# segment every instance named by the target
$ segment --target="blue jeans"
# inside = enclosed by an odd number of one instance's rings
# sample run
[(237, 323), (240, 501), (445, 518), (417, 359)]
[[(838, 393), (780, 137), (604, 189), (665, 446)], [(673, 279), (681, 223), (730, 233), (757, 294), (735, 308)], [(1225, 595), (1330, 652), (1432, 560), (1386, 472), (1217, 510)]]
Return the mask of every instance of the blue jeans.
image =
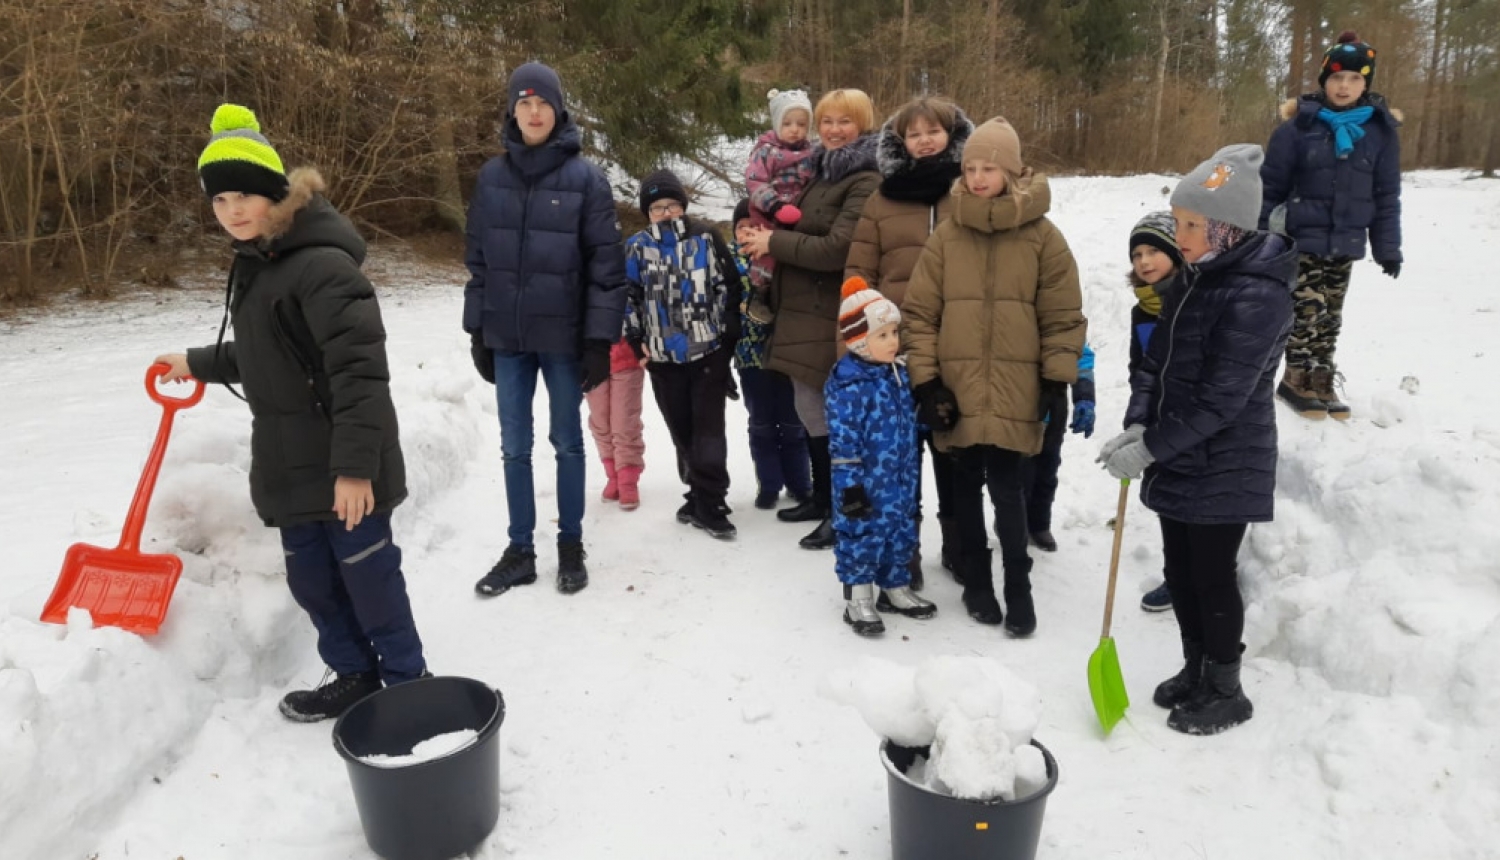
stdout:
[(536, 518), (532, 457), (534, 440), (533, 403), (539, 371), (546, 386), (549, 404), (549, 439), (555, 451), (557, 464), (556, 488), (559, 520), (559, 543), (581, 543), (585, 501), (585, 451), (581, 416), (582, 390), (582, 369), (579, 357), (558, 353), (494, 351), (497, 402), (500, 425), (505, 484), (510, 523), (508, 533), (511, 545), (532, 549)]
[(340, 675), (377, 670), (388, 685), (418, 678), (425, 668), (421, 642), (416, 629), (401, 567), (401, 552), (392, 539), (389, 514), (371, 514), (350, 532), (338, 521), (321, 521), (280, 528), (290, 591), (298, 604), (308, 613), (318, 634), (318, 651), (325, 664)]

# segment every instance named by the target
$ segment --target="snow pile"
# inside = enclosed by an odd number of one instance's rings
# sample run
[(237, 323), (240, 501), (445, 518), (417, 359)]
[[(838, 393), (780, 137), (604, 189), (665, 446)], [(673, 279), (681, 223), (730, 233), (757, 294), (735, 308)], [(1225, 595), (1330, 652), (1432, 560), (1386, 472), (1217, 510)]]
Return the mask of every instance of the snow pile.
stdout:
[(448, 756), (460, 751), (474, 744), (478, 739), (478, 732), (471, 728), (438, 735), (415, 744), (408, 755), (384, 755), (376, 754), (358, 757), (360, 761), (375, 767), (389, 769), (409, 767)]
[(935, 656), (916, 668), (865, 657), (855, 668), (830, 675), (823, 684), (826, 696), (857, 709), (867, 724), (882, 737), (905, 747), (930, 747), (930, 756), (907, 772), (907, 778), (939, 793), (970, 800), (1015, 800), (1042, 788), (1046, 782), (1045, 762), (1039, 750), (1029, 744), (1040, 718), (1040, 696), (1035, 687), (997, 662), (978, 657)]

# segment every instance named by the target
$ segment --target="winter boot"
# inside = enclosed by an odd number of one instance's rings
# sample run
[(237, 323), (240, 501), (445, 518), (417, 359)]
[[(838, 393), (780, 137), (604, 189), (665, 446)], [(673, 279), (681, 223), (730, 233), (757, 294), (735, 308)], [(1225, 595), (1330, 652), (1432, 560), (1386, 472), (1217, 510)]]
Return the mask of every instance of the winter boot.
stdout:
[(1004, 614), (995, 596), (992, 577), (992, 550), (986, 549), (979, 552), (961, 556), (959, 566), (963, 576), (964, 589), (962, 597), (966, 610), (973, 619), (982, 624), (994, 626), (1003, 623)]
[(622, 510), (633, 511), (639, 507), (640, 501), (638, 483), (643, 468), (639, 466), (627, 466), (619, 468), (617, 473), (619, 485), (618, 498)]
[(1351, 417), (1352, 411), (1346, 402), (1342, 401), (1335, 389), (1335, 384), (1342, 385), (1342, 376), (1335, 373), (1334, 369), (1316, 369), (1309, 374), (1309, 384), (1314, 394), (1324, 402), (1329, 416), (1340, 421), (1346, 421)]
[(585, 563), (586, 553), (581, 542), (560, 542), (558, 544), (559, 564), (556, 585), (558, 591), (564, 594), (573, 594), (587, 587), (589, 580)]
[(952, 573), (956, 582), (962, 586), (963, 580), (958, 566), (959, 554), (958, 522), (952, 516), (946, 517), (939, 516), (938, 519), (941, 530), (940, 562), (942, 567)]
[(515, 586), (532, 584), (537, 580), (535, 551), (528, 547), (521, 547), (511, 544), (504, 552), (501, 558), (484, 577), (476, 583), (475, 590), (480, 595), (490, 597), (501, 595)]
[(1288, 366), (1276, 391), (1277, 395), (1302, 417), (1314, 420), (1321, 420), (1329, 414), (1328, 406), (1316, 395), (1309, 377), (1309, 371)]
[(824, 550), (833, 548), (836, 541), (836, 536), (830, 519), (823, 519), (813, 531), (803, 537), (798, 543), (801, 548), (811, 550)]
[(829, 438), (825, 436), (808, 438), (813, 486), (811, 498), (793, 507), (778, 511), (777, 518), (783, 522), (812, 522), (828, 519), (830, 512), (831, 486), (831, 466), (829, 450)]
[(1058, 544), (1050, 530), (1043, 530), (1030, 533), (1029, 538), (1032, 545), (1043, 551), (1051, 553), (1058, 551)]
[(751, 294), (745, 306), (745, 316), (757, 323), (766, 326), (773, 325), (775, 318), (775, 313), (768, 302), (764, 289), (752, 287)]
[(1143, 595), (1140, 605), (1142, 610), (1153, 613), (1166, 611), (1172, 609), (1172, 599), (1169, 586), (1164, 582), (1159, 586)]
[(679, 507), (675, 514), (677, 522), (681, 524), (687, 525), (691, 524), (693, 515), (696, 508), (696, 504), (693, 492), (690, 490), (684, 494), (684, 504)]
[(1245, 695), (1240, 683), (1241, 660), (1221, 664), (1205, 657), (1202, 666), (1202, 680), (1197, 690), (1188, 700), (1171, 711), (1167, 723), (1170, 728), (1186, 734), (1201, 735), (1217, 734), (1248, 721), (1253, 715), (1253, 705)]
[(720, 502), (706, 499), (700, 496), (694, 507), (690, 522), (694, 527), (703, 530), (716, 539), (731, 540), (735, 538), (737, 533), (736, 529), (726, 516), (727, 507)]
[(1201, 644), (1183, 638), (1182, 646), (1185, 665), (1177, 674), (1158, 685), (1153, 693), (1153, 702), (1158, 706), (1165, 709), (1173, 709), (1186, 702), (1197, 689), (1202, 677), (1203, 649)]
[(935, 604), (916, 595), (910, 587), (882, 588), (876, 602), (876, 609), (881, 612), (894, 613), (916, 619), (927, 619), (936, 614), (937, 608)]
[(780, 491), (770, 491), (761, 489), (757, 491), (754, 501), (754, 505), (757, 509), (764, 510), (771, 510), (775, 508), (780, 496)]
[(862, 636), (878, 636), (885, 632), (883, 621), (875, 609), (875, 586), (870, 583), (852, 586), (844, 585), (846, 604), (843, 617), (846, 623), (852, 626), (855, 633)]
[(310, 723), (339, 717), (352, 705), (383, 687), (377, 671), (370, 671), (339, 675), (328, 681), (331, 671), (324, 675), (324, 683), (314, 689), (290, 692), (280, 702), (279, 709), (282, 715), (292, 721)]
[(1004, 591), (1006, 610), (1004, 625), (1007, 632), (1015, 637), (1025, 637), (1032, 634), (1037, 626), (1029, 575), (1034, 562), (1028, 557), (1024, 562), (1013, 566), (1007, 565), (1004, 574)]
[(601, 495), (603, 501), (607, 502), (618, 501), (620, 497), (618, 475), (614, 459), (601, 459), (607, 481)]

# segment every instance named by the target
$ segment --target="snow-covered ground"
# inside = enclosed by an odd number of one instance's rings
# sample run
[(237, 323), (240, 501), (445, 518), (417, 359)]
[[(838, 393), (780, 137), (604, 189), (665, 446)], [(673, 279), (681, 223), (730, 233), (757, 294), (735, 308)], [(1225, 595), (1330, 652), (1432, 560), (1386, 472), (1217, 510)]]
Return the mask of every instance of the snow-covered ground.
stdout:
[[(941, 608), (933, 621), (890, 620), (883, 641), (859, 640), (843, 625), (831, 556), (797, 549), (801, 529), (755, 509), (742, 406), (730, 404), (736, 543), (719, 543), (673, 520), (679, 498), (665, 428), (647, 403), (648, 461), (639, 511), (590, 502), (585, 525), (593, 585), (575, 597), (560, 596), (547, 581), (485, 602), (470, 589), (503, 549), (505, 514), (494, 400), (474, 375), (459, 326), (461, 266), (424, 267), (376, 255), (412, 496), (395, 517), (411, 592), (433, 669), (482, 679), (504, 690), (501, 820), (480, 858), (875, 858), (888, 854), (888, 813), (877, 739), (856, 712), (819, 693), (829, 677), (871, 655), (914, 666), (936, 655), (979, 655), (1000, 661), (1039, 688), (1045, 706), (1036, 735), (1061, 763), (1039, 853), (1042, 858), (1493, 858), (1500, 813), (1500, 401), (1487, 390), (1500, 373), (1500, 185), (1448, 173), (1409, 173), (1405, 185), (1406, 268), (1395, 282), (1368, 261), (1356, 265), (1342, 353), (1355, 420), (1307, 424), (1283, 412), (1278, 521), (1253, 528), (1241, 561), (1249, 606), (1245, 684), (1257, 707), (1253, 722), (1215, 739), (1171, 733), (1149, 691), (1179, 665), (1172, 618), (1138, 611), (1137, 597), (1159, 579), (1159, 539), (1152, 516), (1131, 504), (1114, 634), (1134, 705), (1110, 738), (1102, 738), (1087, 696), (1085, 663), (1097, 640), (1116, 487), (1091, 461), (1118, 423), (1126, 397), (1126, 231), (1140, 214), (1163, 205), (1173, 177), (1059, 179), (1053, 212), (1080, 261), (1099, 368), (1100, 429), (1091, 440), (1069, 437), (1056, 521), (1061, 552), (1037, 558), (1038, 633), (1022, 642), (970, 622), (934, 557), (938, 525), (927, 519), (928, 594)], [(159, 636), (45, 625), (36, 620), (70, 543), (114, 544), (158, 418), (139, 381), (152, 355), (214, 339), (221, 295), (211, 289), (163, 293), (0, 320), (0, 702), (0, 858), (370, 858), (328, 724), (292, 725), (275, 713), (279, 696), (322, 675), (310, 629), (284, 588), (277, 537), (254, 519), (246, 489), (249, 421), (243, 405), (219, 389), (179, 418), (146, 530), (146, 550), (180, 554), (186, 572)], [(553, 568), (551, 467), (545, 441), (537, 448), (541, 566)]]

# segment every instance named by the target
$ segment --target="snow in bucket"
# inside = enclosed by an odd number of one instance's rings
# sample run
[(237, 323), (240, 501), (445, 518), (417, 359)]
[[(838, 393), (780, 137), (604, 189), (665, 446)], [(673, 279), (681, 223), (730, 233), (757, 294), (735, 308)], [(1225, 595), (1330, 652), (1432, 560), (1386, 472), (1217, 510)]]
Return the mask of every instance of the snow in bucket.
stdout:
[(412, 766), (445, 757), (473, 745), (478, 740), (479, 734), (477, 730), (470, 729), (440, 734), (415, 744), (411, 752), (406, 755), (387, 755), (375, 754), (358, 757), (361, 762), (380, 768), (399, 768)]
[(914, 668), (875, 658), (864, 658), (856, 666), (829, 674), (821, 688), (830, 699), (856, 708), (864, 720), (878, 735), (906, 748), (930, 747), (930, 756), (907, 769), (902, 778), (936, 793), (963, 799), (985, 801), (1013, 801), (1029, 796), (1047, 785), (1046, 764), (1040, 751), (1029, 744), (1040, 719), (1041, 701), (1036, 687), (996, 661), (966, 656), (938, 656)]

